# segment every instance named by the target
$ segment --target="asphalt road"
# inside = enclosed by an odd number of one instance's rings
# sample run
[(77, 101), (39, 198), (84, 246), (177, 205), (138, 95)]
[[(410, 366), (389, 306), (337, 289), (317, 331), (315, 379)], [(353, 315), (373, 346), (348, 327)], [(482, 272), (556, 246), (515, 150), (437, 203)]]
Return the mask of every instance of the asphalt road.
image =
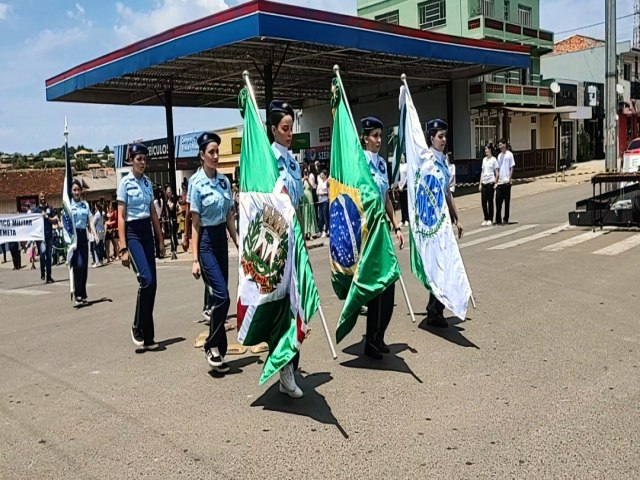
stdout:
[[(136, 353), (128, 335), (138, 288), (132, 272), (115, 265), (89, 270), (89, 296), (97, 303), (77, 310), (69, 303), (65, 269), (56, 266), (53, 285), (41, 285), (38, 272), (0, 268), (0, 479), (178, 478), (295, 478), (314, 479), (399, 478), (640, 479), (639, 284), (637, 232), (609, 231), (598, 234), (566, 227), (567, 212), (590, 191), (586, 184), (513, 199), (510, 226), (480, 229), (481, 211), (467, 199), (461, 216), (468, 234), (460, 242), (477, 304), (464, 323), (452, 318), (447, 331), (426, 329), (423, 322), (427, 294), (410, 273), (407, 248), (398, 254), (418, 323), (412, 324), (398, 284), (394, 316), (386, 337), (393, 350), (381, 363), (360, 357), (364, 318), (338, 348), (338, 361), (331, 359), (319, 321), (314, 319), (312, 336), (303, 345), (300, 382), (306, 397), (295, 401), (278, 393), (276, 381), (257, 386), (264, 356), (229, 357), (233, 372), (221, 378), (210, 375), (202, 351), (193, 348), (193, 339), (206, 328), (194, 322), (200, 315), (203, 286), (191, 277), (189, 257), (159, 265), (159, 287), (155, 313), (157, 337), (165, 348), (158, 352)], [(329, 327), (334, 330), (341, 304), (331, 290), (326, 245), (310, 252)]]

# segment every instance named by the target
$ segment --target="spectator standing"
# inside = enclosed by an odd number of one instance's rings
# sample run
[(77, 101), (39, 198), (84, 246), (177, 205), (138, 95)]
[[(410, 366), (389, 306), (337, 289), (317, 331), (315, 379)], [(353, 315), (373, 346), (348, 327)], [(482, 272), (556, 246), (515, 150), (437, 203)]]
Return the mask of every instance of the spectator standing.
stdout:
[(485, 156), (482, 161), (480, 185), (479, 189), (481, 193), (481, 200), (484, 217), (484, 220), (480, 226), (491, 226), (494, 213), (494, 198), (495, 186), (498, 176), (498, 162), (493, 153), (493, 147), (489, 143), (485, 148)]
[(403, 159), (399, 167), (399, 177), (398, 184), (399, 196), (401, 215), (401, 224), (409, 225), (408, 197), (406, 186), (407, 180), (407, 167), (406, 160)]
[(94, 207), (94, 211), (92, 219), (96, 236), (94, 240), (94, 248), (93, 267), (102, 266), (104, 257), (104, 242), (105, 234), (104, 223), (101, 204), (97, 203)]
[(325, 237), (329, 236), (329, 181), (326, 170), (323, 170), (319, 175), (317, 187), (319, 217), (319, 224), (318, 226), (321, 233), (321, 237)]
[[(500, 153), (498, 156), (498, 175), (495, 186), (496, 190), (496, 211), (495, 224), (509, 224), (510, 210), (511, 186), (513, 171), (515, 164), (514, 158), (512, 152), (508, 150), (506, 139), (501, 139), (499, 143)], [(502, 217), (502, 208), (503, 202), (505, 206), (504, 217)]]
[(38, 196), (39, 205), (32, 211), (35, 213), (41, 213), (44, 221), (44, 241), (39, 243), (41, 279), (47, 283), (54, 283), (51, 272), (52, 262), (53, 236), (53, 227), (58, 224), (58, 219), (55, 210), (48, 205), (45, 192), (41, 191)]

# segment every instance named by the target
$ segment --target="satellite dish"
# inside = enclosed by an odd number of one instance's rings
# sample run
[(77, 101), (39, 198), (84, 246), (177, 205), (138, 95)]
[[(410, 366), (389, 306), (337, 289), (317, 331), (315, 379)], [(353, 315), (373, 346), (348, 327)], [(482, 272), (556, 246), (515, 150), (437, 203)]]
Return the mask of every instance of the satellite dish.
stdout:
[(624, 86), (620, 84), (616, 84), (616, 92), (621, 95), (622, 94), (624, 93)]
[(559, 93), (561, 89), (559, 84), (555, 81), (550, 84), (550, 88), (551, 90), (554, 94), (558, 94)]

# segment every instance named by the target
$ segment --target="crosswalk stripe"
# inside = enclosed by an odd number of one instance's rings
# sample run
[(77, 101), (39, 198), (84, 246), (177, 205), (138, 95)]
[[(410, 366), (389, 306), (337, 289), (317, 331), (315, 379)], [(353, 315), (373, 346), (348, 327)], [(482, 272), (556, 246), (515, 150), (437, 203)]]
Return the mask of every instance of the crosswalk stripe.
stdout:
[(541, 251), (550, 252), (557, 252), (580, 244), (608, 233), (610, 233), (607, 231), (600, 230), (595, 232), (591, 231), (582, 234), (547, 246), (539, 250)]
[(523, 238), (489, 248), (488, 250), (503, 250), (521, 245), (544, 238), (568, 229), (571, 227), (568, 222), (564, 224)]
[(466, 237), (470, 236), (496, 228), (497, 227), (491, 226), (486, 226), (488, 227), (483, 227), (478, 229), (472, 230), (468, 232), (464, 232), (464, 236)]
[(0, 294), (16, 295), (39, 296), (48, 294), (52, 293), (49, 291), (38, 290), (28, 289), (14, 289), (16, 290), (8, 289), (0, 289)]
[(531, 225), (525, 225), (497, 234), (492, 235), (467, 242), (460, 244), (459, 247), (460, 249), (491, 241), (497, 239), (517, 233), (528, 230), (532, 229), (538, 226), (536, 223)]
[(638, 234), (615, 243), (609, 246), (593, 252), (593, 254), (600, 255), (614, 256), (624, 252), (636, 246), (640, 245), (640, 234)]

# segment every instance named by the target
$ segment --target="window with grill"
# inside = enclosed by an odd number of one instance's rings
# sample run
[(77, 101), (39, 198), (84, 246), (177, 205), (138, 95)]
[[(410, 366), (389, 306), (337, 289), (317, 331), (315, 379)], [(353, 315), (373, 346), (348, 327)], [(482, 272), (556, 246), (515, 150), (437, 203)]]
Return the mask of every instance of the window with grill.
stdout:
[(375, 20), (380, 22), (392, 24), (397, 25), (399, 24), (399, 11), (397, 10), (395, 11), (389, 12), (375, 17)]
[(504, 19), (505, 21), (509, 21), (510, 19), (510, 0), (505, 0), (504, 5)]
[(480, 14), (484, 16), (492, 18), (496, 18), (495, 15), (495, 1), (493, 0), (480, 0)]
[(532, 8), (527, 6), (522, 5), (518, 5), (518, 20), (520, 25), (527, 26), (532, 26)]
[(445, 0), (428, 0), (418, 5), (418, 11), (419, 25), (420, 29), (428, 29), (444, 25), (446, 25), (446, 13)]

